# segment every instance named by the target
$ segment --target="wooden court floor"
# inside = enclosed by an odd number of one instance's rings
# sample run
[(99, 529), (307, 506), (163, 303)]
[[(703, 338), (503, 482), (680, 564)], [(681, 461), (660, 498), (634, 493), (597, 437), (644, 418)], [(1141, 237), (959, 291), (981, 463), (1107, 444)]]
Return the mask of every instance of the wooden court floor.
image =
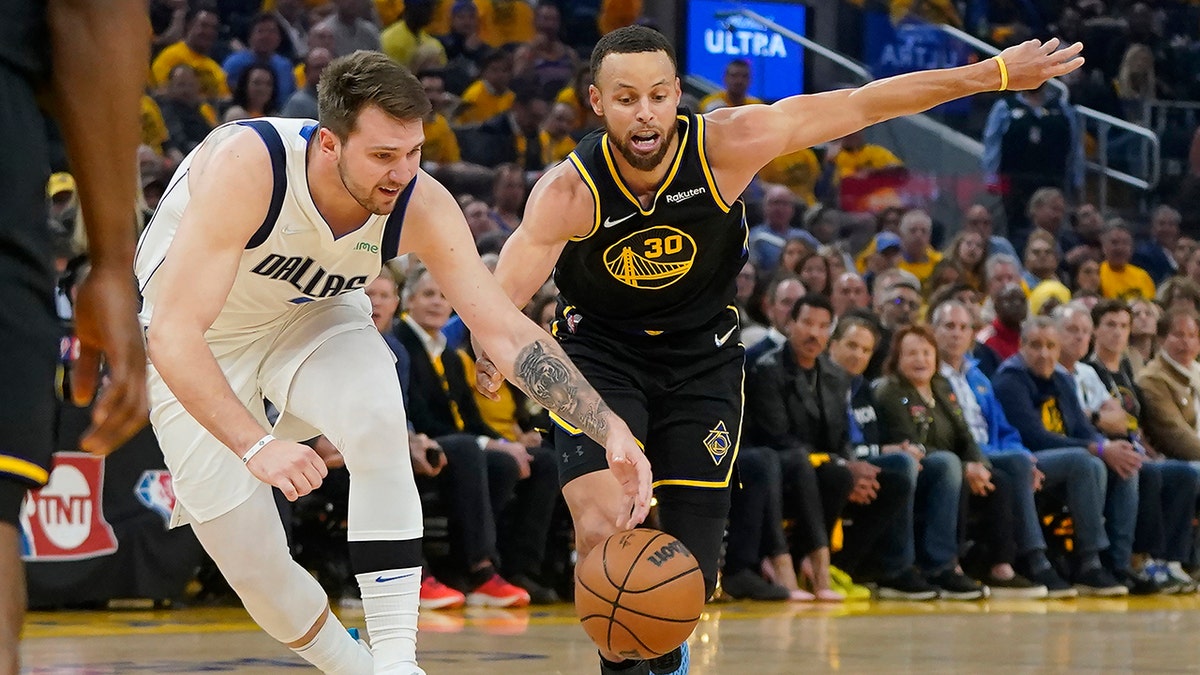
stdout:
[[(739, 603), (711, 605), (692, 638), (692, 675), (723, 673), (785, 674), (802, 673), (1167, 673), (1200, 671), (1200, 596), (1052, 601), (998, 601), (963, 603), (858, 603), (821, 607), (791, 604)], [(263, 674), (315, 672), (256, 628), (244, 611), (236, 607), (153, 611), (59, 612), (30, 614), (22, 648), (25, 672), (40, 675), (103, 675), (123, 673), (232, 673)], [(428, 674), (537, 674), (598, 673), (594, 649), (576, 622), (571, 605), (525, 610), (474, 610), (421, 613), (419, 657)], [(361, 610), (338, 610), (347, 625), (362, 625)]]

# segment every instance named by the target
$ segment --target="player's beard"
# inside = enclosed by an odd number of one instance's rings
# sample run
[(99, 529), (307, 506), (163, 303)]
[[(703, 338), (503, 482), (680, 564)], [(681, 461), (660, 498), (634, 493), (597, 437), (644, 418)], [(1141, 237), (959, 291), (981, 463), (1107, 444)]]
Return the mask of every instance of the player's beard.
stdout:
[(375, 215), (390, 215), (395, 205), (395, 199), (390, 203), (380, 203), (379, 198), (376, 192), (377, 185), (364, 187), (353, 181), (345, 167), (343, 158), (337, 163), (339, 176), (346, 190), (362, 208)]
[(620, 138), (609, 129), (608, 134), (609, 138), (632, 168), (639, 171), (651, 171), (658, 167), (665, 157), (677, 133), (676, 124), (669, 124), (662, 135), (658, 149), (648, 155), (639, 154), (631, 147), (627, 139)]

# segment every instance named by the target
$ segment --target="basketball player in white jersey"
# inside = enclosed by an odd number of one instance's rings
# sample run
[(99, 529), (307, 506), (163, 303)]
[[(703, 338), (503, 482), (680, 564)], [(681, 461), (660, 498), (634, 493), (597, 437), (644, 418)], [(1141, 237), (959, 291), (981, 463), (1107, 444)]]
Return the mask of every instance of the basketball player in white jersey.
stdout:
[[(320, 124), (302, 120), (262, 119), (219, 127), (180, 165), (139, 245), (136, 270), (144, 301), (141, 318), (147, 330), (151, 419), (173, 476), (178, 505), (174, 523), (188, 522), (260, 627), (327, 673), (421, 673), (415, 655), (422, 515), (406, 447), (406, 422), (390, 351), (372, 323), (370, 303), (362, 289), (375, 277), (384, 261), (401, 253), (416, 253), (501, 370), (537, 401), (586, 431), (608, 449), (613, 470), (625, 482), (628, 507), (618, 526), (640, 523), (649, 508), (649, 466), (626, 424), (614, 415), (551, 338), (516, 310), (480, 262), (461, 211), (448, 191), (419, 169), (423, 118), (431, 107), (416, 77), (380, 53), (359, 51), (328, 65), (319, 91)], [(319, 486), (327, 470), (320, 456), (299, 441), (322, 434), (338, 448), (350, 472), (349, 537), (351, 564), (361, 588), (371, 649), (353, 640), (332, 614), (320, 586), (290, 557), (271, 494), (272, 485), (293, 500)], [(264, 398), (282, 412), (270, 433), (263, 413)]]

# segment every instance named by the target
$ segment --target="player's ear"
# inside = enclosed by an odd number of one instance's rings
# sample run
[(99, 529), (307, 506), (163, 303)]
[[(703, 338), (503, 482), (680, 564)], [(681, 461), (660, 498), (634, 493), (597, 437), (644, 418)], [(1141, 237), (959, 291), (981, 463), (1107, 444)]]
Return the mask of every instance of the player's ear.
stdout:
[(601, 104), (601, 93), (595, 84), (591, 84), (588, 89), (589, 93), (589, 103), (594, 113), (598, 116), (603, 117), (603, 110)]
[(335, 154), (340, 150), (342, 144), (340, 138), (331, 130), (324, 127), (319, 127), (319, 133), (318, 144), (322, 151)]
[(680, 78), (677, 76), (675, 80), (675, 94), (677, 100), (681, 99), (682, 95), (681, 85)]

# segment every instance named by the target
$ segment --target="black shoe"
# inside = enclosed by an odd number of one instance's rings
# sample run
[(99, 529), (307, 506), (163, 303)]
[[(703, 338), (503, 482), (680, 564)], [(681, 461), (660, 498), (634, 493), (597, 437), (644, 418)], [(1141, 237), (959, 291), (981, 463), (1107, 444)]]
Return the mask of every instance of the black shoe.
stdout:
[(1146, 570), (1138, 570), (1128, 569), (1113, 575), (1113, 576), (1128, 589), (1128, 594), (1142, 596), (1159, 594), (1165, 592), (1164, 584)]
[(991, 597), (998, 599), (1041, 599), (1048, 597), (1048, 587), (1034, 582), (1019, 574), (1015, 574), (1012, 578), (1002, 579), (990, 574), (984, 580), (985, 586), (991, 590)]
[(1074, 586), (1081, 596), (1106, 597), (1113, 597), (1128, 596), (1129, 588), (1120, 582), (1107, 570), (1102, 567), (1094, 567), (1080, 573), (1076, 577)]
[(619, 664), (610, 664), (601, 656), (600, 675), (649, 675), (650, 671), (647, 661), (639, 660), (630, 660), (624, 661)]
[(898, 575), (878, 580), (876, 592), (877, 598), (883, 600), (926, 601), (936, 599), (938, 595), (938, 589), (932, 586), (913, 568), (909, 568)]
[(1061, 578), (1052, 566), (1047, 566), (1038, 572), (1029, 574), (1028, 578), (1034, 583), (1044, 586), (1047, 590), (1046, 598), (1055, 599), (1076, 598), (1079, 594), (1078, 590)]
[(988, 592), (987, 587), (953, 568), (927, 578), (931, 585), (938, 589), (938, 598), (948, 600), (974, 600), (987, 598)]
[(790, 596), (789, 590), (781, 586), (767, 581), (750, 569), (744, 569), (722, 579), (722, 588), (732, 597), (739, 600), (782, 601), (788, 600)]
[(529, 593), (531, 605), (548, 605), (558, 603), (562, 601), (556, 592), (551, 588), (546, 587), (535, 581), (530, 576), (519, 574), (511, 577), (507, 578), (508, 582), (524, 590)]

